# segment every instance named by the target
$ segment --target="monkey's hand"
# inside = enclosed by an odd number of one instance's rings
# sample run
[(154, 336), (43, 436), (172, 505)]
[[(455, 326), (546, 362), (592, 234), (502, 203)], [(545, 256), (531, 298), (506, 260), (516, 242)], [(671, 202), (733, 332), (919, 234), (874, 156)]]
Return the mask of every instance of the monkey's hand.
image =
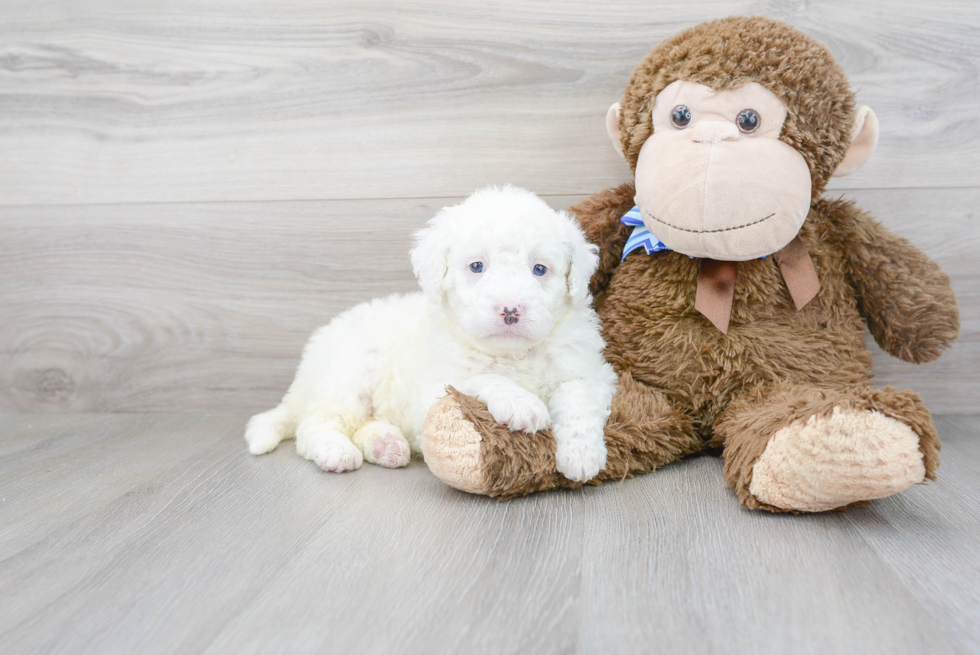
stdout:
[(616, 188), (610, 189), (597, 193), (568, 209), (579, 221), (587, 239), (599, 247), (599, 265), (590, 282), (590, 291), (598, 302), (622, 258), (623, 248), (633, 228), (622, 224), (621, 219), (634, 205), (635, 188), (633, 184), (629, 183)]
[(858, 296), (858, 307), (878, 345), (893, 356), (912, 363), (922, 363), (934, 360), (953, 343), (959, 332), (959, 314), (955, 296), (948, 277), (935, 262), (905, 239), (891, 233), (872, 218), (851, 206), (850, 238), (843, 243), (851, 280)]

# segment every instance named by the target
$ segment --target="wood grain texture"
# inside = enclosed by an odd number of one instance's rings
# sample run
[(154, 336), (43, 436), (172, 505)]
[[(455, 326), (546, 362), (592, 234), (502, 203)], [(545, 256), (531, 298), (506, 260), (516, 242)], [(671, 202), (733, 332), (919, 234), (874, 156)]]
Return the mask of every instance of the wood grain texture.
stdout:
[[(893, 570), (899, 571), (903, 585), (923, 606), (936, 628), (951, 635), (974, 653), (980, 653), (980, 558), (978, 551), (980, 536), (973, 531), (973, 526), (980, 525), (980, 450), (977, 437), (978, 422), (976, 417), (943, 416), (936, 419), (937, 428), (944, 441), (941, 467), (938, 473), (943, 499), (923, 494), (908, 494), (885, 499), (879, 503), (881, 511), (872, 516), (851, 513), (845, 516), (868, 544)], [(970, 609), (965, 615), (959, 611), (960, 607)]]
[(129, 2), (125, 0), (5, 0), (0, 17), (0, 409), (48, 412), (0, 416), (0, 653), (226, 652), (707, 653), (980, 653), (980, 417), (937, 417), (944, 448), (939, 481), (845, 514), (777, 516), (740, 510), (721, 478), (721, 460), (702, 457), (623, 484), (496, 503), (446, 488), (418, 462), (396, 472), (371, 466), (349, 475), (326, 475), (285, 447), (259, 459), (247, 455), (241, 436), (248, 413), (274, 405), (287, 386), (309, 332), (357, 301), (416, 288), (406, 257), (410, 234), (441, 207), (488, 183), (513, 182), (542, 193), (557, 208), (630, 177), (608, 142), (602, 120), (638, 60), (659, 40), (700, 21), (732, 14), (762, 14), (788, 21), (828, 45), (883, 125), (878, 151), (862, 170), (833, 184), (935, 258), (951, 274), (962, 312), (962, 338), (939, 362), (915, 368), (874, 350), (879, 383), (917, 389), (934, 412), (976, 414), (980, 395), (980, 278), (977, 274), (980, 143), (980, 4), (966, 0), (933, 3), (759, 0), (686, 3), (336, 0)]
[(281, 0), (243, 5), (225, 0), (175, 0), (164, 3), (134, 3), (123, 0), (6, 0), (0, 23), (0, 204), (24, 204), (442, 197), (464, 195), (482, 184), (510, 181), (546, 194), (585, 194), (622, 182), (629, 174), (604, 135), (604, 116), (609, 105), (619, 99), (632, 68), (653, 45), (687, 26), (732, 14), (761, 14), (788, 21), (828, 45), (848, 73), (860, 99), (875, 109), (883, 126), (878, 152), (864, 170), (835, 182), (842, 189), (976, 186), (980, 155), (980, 126), (977, 122), (980, 6), (971, 0), (947, 0), (941, 3), (755, 0), (674, 3), (565, 1), (519, 2)]
[[(0, 208), (0, 307), (7, 319), (0, 321), (0, 408), (27, 411), (255, 411), (275, 405), (290, 382), (309, 333), (341, 310), (373, 297), (416, 290), (407, 255), (411, 233), (453, 198), (420, 200), (175, 204)], [(918, 244), (952, 275), (962, 312), (963, 331), (954, 348), (937, 362), (921, 366), (903, 364), (873, 347), (880, 383), (917, 389), (934, 412), (977, 413), (980, 382), (973, 369), (980, 358), (980, 279), (976, 274), (975, 253), (980, 251), (980, 229), (976, 220), (980, 189), (883, 190), (848, 193), (891, 228)], [(555, 207), (568, 207), (579, 195), (547, 198)]]
[(295, 455), (290, 443), (263, 458), (247, 455), (241, 438), (245, 415), (0, 415), (0, 636), (1, 652), (271, 653), (282, 652), (651, 653), (957, 653), (980, 652), (979, 556), (980, 522), (980, 418), (949, 417), (938, 421), (944, 448), (939, 480), (845, 514), (790, 516), (741, 510), (721, 478), (721, 460), (705, 456), (632, 480), (595, 489), (543, 494), (502, 504), (457, 492), (436, 481), (419, 461), (395, 472), (368, 465), (349, 475), (326, 474)]
[[(312, 329), (342, 310), (368, 298), (417, 288), (406, 256), (411, 233), (439, 208), (429, 201), (321, 203), (121, 206), (117, 207), (33, 208), (26, 213), (5, 209), (2, 263), (3, 305), (13, 318), (0, 325), (4, 379), (0, 387), (13, 390), (30, 404), (37, 402), (66, 410), (133, 411), (137, 406), (124, 397), (154, 397), (158, 407), (241, 408), (242, 391), (254, 385), (281, 393), (281, 381), (291, 379), (298, 356)], [(188, 383), (197, 388), (203, 383), (212, 399), (194, 407), (186, 406)], [(214, 372), (191, 383), (186, 377), (206, 369)]]

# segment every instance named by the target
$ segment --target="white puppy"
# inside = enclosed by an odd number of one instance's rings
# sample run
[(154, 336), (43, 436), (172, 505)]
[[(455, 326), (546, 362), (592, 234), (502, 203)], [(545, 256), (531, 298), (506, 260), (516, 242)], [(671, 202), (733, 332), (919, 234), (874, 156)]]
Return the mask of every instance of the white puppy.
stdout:
[(410, 259), (424, 293), (386, 297), (356, 306), (315, 332), (305, 348), (295, 379), (279, 407), (251, 418), (244, 436), (253, 454), (269, 453), (281, 440), (296, 436), (298, 453), (328, 471), (341, 472), (359, 468), (363, 459), (387, 467), (404, 466), (419, 448), (419, 435), (429, 410), (450, 385), (485, 402), (492, 416), (513, 431), (533, 432), (551, 426), (557, 443), (557, 469), (571, 480), (584, 481), (594, 477), (607, 463), (603, 431), (615, 390), (616, 376), (602, 356), (603, 346), (587, 285), (597, 265), (597, 248), (587, 242), (577, 223), (564, 212), (555, 212), (534, 194), (512, 186), (480, 190), (458, 205), (442, 209), (416, 236)]

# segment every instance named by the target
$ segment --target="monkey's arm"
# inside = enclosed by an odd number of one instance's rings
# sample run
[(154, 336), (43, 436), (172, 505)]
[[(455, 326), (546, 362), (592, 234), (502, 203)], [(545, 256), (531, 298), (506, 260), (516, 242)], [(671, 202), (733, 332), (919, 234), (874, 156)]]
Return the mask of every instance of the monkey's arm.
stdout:
[(632, 182), (619, 187), (599, 192), (571, 207), (569, 211), (578, 219), (588, 240), (599, 247), (599, 265), (590, 282), (590, 291), (598, 301), (609, 282), (616, 267), (621, 261), (623, 248), (633, 228), (625, 225), (620, 220), (634, 205), (635, 190)]
[(849, 275), (857, 294), (858, 307), (878, 345), (897, 358), (914, 363), (922, 363), (934, 360), (953, 343), (959, 332), (959, 312), (949, 278), (934, 261), (905, 239), (890, 232), (875, 220), (848, 203), (849, 238), (843, 244)]

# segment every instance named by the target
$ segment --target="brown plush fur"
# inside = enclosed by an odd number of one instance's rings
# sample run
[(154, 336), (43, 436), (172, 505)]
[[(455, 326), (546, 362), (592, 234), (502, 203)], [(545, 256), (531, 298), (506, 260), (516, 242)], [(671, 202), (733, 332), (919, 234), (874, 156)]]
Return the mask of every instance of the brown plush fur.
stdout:
[[(675, 252), (631, 254), (611, 272), (599, 271), (594, 281), (608, 275), (607, 287), (595, 289), (607, 345), (606, 356), (618, 371), (630, 371), (635, 380), (661, 390), (672, 402), (692, 412), (698, 433), (707, 439), (722, 410), (741, 394), (758, 387), (787, 381), (820, 386), (867, 385), (872, 381), (870, 354), (862, 341), (865, 322), (890, 339), (881, 344), (894, 354), (914, 362), (937, 356), (957, 335), (958, 316), (947, 276), (908, 242), (893, 236), (847, 201), (815, 201), (799, 236), (809, 251), (821, 283), (820, 293), (798, 313), (773, 258), (743, 262), (739, 266), (729, 334), (721, 333), (693, 308), (699, 261)], [(587, 214), (573, 207), (587, 234), (611, 248), (612, 262), (618, 261), (630, 227), (608, 221), (608, 215), (625, 213), (632, 205), (632, 185), (603, 194), (608, 210)], [(885, 307), (890, 311), (866, 312), (869, 306)], [(921, 277), (911, 278), (907, 272), (916, 271)], [(589, 209), (597, 208), (593, 197)]]
[[(623, 377), (607, 430), (608, 466), (594, 482), (640, 474), (699, 450), (723, 448), (726, 461), (725, 476), (744, 505), (770, 510), (747, 492), (754, 466), (772, 434), (790, 423), (840, 407), (876, 411), (907, 424), (919, 437), (927, 475), (931, 480), (938, 465), (939, 442), (927, 411), (914, 393), (872, 389), (871, 357), (862, 340), (866, 323), (882, 348), (907, 362), (931, 361), (950, 345), (959, 332), (958, 312), (948, 277), (922, 253), (846, 201), (820, 198), (826, 181), (847, 150), (854, 98), (842, 73), (825, 48), (789, 26), (763, 18), (736, 18), (700, 25), (658, 45), (635, 70), (622, 102), (621, 127), (626, 155), (632, 166), (651, 129), (650, 114), (655, 94), (675, 79), (688, 79), (722, 90), (756, 80), (782, 98), (789, 112), (780, 138), (798, 150), (810, 166), (814, 193), (810, 211), (799, 235), (811, 256), (822, 286), (817, 296), (798, 313), (773, 257), (739, 263), (729, 333), (723, 334), (693, 308), (699, 261), (676, 252), (632, 253), (621, 263), (622, 249), (632, 229), (619, 220), (634, 205), (632, 183), (599, 193), (572, 208), (589, 238), (600, 247), (600, 265), (590, 284), (607, 343), (606, 358)], [(550, 488), (575, 486), (555, 471), (554, 440), (549, 433), (518, 436), (495, 424), (480, 402), (456, 396), (483, 438), (480, 454), (490, 496), (509, 497)]]

